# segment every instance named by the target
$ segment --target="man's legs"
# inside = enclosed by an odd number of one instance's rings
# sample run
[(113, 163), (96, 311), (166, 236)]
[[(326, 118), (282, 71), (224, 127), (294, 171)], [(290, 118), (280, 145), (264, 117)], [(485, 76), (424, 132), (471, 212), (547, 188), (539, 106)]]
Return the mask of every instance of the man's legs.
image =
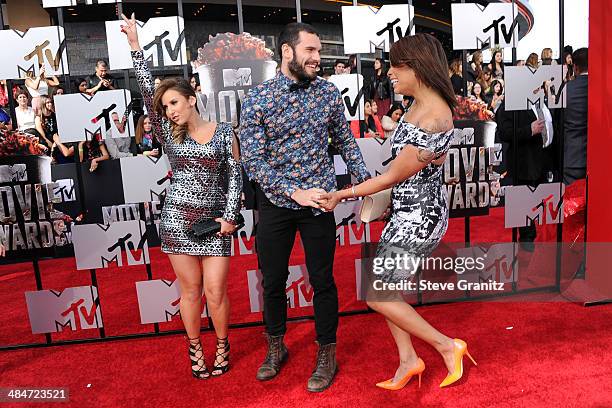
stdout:
[(314, 290), (314, 297), (315, 325), (319, 347), (317, 358), (316, 368), (308, 381), (307, 389), (312, 392), (319, 392), (328, 388), (332, 383), (337, 370), (336, 355), (336, 332), (338, 324), (338, 295), (333, 276), (333, 268), (336, 240), (336, 227), (333, 213), (326, 213), (316, 216), (307, 213), (297, 222), (304, 248), (310, 283)]
[(288, 275), (288, 264), (296, 233), (295, 211), (278, 207), (272, 204), (265, 196), (261, 189), (257, 188), (257, 194), (259, 217), (256, 238), (256, 247), (259, 266), (263, 276), (264, 320), (266, 327), (266, 335), (268, 342), (267, 356), (257, 372), (257, 380), (268, 380), (273, 378), (279, 373), (281, 363), (287, 358), (287, 350), (282, 340), (286, 330), (287, 308), (286, 287)]

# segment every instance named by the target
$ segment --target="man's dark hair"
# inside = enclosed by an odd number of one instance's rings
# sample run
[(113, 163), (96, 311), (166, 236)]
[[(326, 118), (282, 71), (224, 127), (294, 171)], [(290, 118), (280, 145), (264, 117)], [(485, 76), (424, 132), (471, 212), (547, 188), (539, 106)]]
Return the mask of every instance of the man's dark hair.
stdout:
[(298, 44), (300, 32), (305, 32), (311, 34), (319, 35), (315, 28), (311, 25), (304, 23), (294, 22), (286, 25), (280, 34), (279, 37), (278, 49), (279, 57), (282, 61), (282, 45), (287, 44), (294, 50), (296, 45)]
[(337, 59), (334, 64), (334, 69), (337, 65), (342, 64), (346, 67), (347, 63), (346, 61), (341, 59)]
[(588, 72), (588, 48), (581, 48), (573, 52), (572, 60), (574, 67), (578, 69), (580, 73)]

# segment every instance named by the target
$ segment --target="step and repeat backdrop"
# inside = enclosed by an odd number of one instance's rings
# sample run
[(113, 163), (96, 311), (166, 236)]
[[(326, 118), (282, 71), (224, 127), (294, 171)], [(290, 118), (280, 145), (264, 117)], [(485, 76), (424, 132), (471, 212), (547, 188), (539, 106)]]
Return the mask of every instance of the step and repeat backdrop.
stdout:
[[(149, 270), (154, 250), (159, 260), (159, 221), (165, 193), (173, 176), (166, 155), (157, 158), (140, 156), (103, 161), (93, 173), (88, 163), (52, 165), (49, 158), (37, 156), (8, 156), (0, 158), (0, 239), (9, 259), (36, 259), (69, 254), (74, 256), (75, 274), (138, 266)], [(505, 206), (505, 228), (561, 223), (564, 188), (560, 182), (532, 186), (500, 186), (499, 167), (503, 159), (501, 144), (496, 143), (496, 122), (468, 99), (460, 99), (453, 145), (444, 164), (444, 181), (452, 217), (487, 216), (491, 207)], [(246, 33), (216, 33), (198, 51), (197, 58), (188, 61), (185, 46), (185, 23), (180, 15), (137, 22), (142, 46), (151, 67), (180, 67), (190, 63), (200, 82), (199, 111), (205, 119), (238, 124), (241, 101), (250, 88), (276, 75), (277, 65), (273, 52), (263, 41)], [(54, 96), (59, 136), (64, 144), (135, 135), (133, 102), (137, 96), (127, 88), (98, 92), (93, 96), (78, 93)], [(116, 300), (102, 296), (93, 279), (92, 285), (42, 287), (24, 292), (21, 307), (26, 308), (32, 332), (36, 334), (104, 327), (101, 307)], [(70, 74), (63, 27), (34, 27), (24, 32), (9, 29), (0, 31), (0, 42), (10, 44), (0, 62), (0, 79), (21, 79), (27, 74), (38, 76), (41, 69), (58, 76)], [(367, 6), (345, 6), (341, 7), (345, 54), (385, 51), (402, 36), (414, 34), (414, 7), (405, 5), (386, 5), (377, 10)], [(452, 4), (454, 48), (474, 50), (493, 45), (511, 47), (519, 43), (518, 16), (511, 4), (492, 4), (486, 7), (469, 4)], [(506, 111), (557, 109), (565, 106), (565, 91), (563, 66), (544, 66), (540, 68), (506, 67)], [(236, 316), (236, 320), (259, 320), (262, 308), (261, 275), (257, 268), (253, 242), (257, 224), (257, 213), (250, 204), (250, 185), (245, 182), (245, 226), (235, 234), (232, 262), (232, 293), (249, 294), (240, 312), (257, 317)], [(381, 223), (362, 224), (359, 219), (360, 200), (341, 203), (335, 211), (339, 252), (342, 257), (339, 280), (350, 284), (346, 296), (358, 301), (360, 245), (375, 241), (381, 230)], [(153, 279), (149, 272), (147, 280), (133, 281), (130, 296), (135, 296), (141, 325), (177, 320), (180, 289), (175, 279)], [(347, 122), (364, 118), (364, 77), (358, 74), (331, 75), (344, 101)], [(116, 20), (105, 23), (110, 70), (130, 70), (132, 65), (128, 46)], [(357, 140), (371, 175), (384, 173), (392, 159), (389, 139), (366, 138)], [(312, 305), (312, 292), (304, 264), (291, 264), (287, 292), (289, 307), (300, 308)], [(341, 156), (330, 145), (329, 154), (333, 157), (339, 189), (353, 181)], [(69, 7), (74, 1), (44, 0), (44, 7)], [(117, 127), (112, 115), (127, 116), (126, 126)]]

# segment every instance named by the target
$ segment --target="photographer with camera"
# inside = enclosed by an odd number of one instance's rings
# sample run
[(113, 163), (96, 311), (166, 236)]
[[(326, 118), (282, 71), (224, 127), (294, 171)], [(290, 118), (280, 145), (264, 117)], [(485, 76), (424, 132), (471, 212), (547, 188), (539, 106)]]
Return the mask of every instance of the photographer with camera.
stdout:
[(109, 68), (107, 62), (101, 59), (96, 62), (95, 73), (91, 75), (86, 79), (87, 85), (86, 93), (93, 95), (99, 91), (113, 90), (117, 89), (117, 85), (115, 80), (108, 72)]

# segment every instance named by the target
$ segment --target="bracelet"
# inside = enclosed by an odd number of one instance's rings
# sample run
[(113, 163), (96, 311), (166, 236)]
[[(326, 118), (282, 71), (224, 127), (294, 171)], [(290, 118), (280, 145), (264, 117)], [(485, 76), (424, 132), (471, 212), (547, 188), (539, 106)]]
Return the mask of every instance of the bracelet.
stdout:
[(354, 199), (358, 198), (356, 197), (355, 186), (353, 186), (351, 187), (352, 197)]

